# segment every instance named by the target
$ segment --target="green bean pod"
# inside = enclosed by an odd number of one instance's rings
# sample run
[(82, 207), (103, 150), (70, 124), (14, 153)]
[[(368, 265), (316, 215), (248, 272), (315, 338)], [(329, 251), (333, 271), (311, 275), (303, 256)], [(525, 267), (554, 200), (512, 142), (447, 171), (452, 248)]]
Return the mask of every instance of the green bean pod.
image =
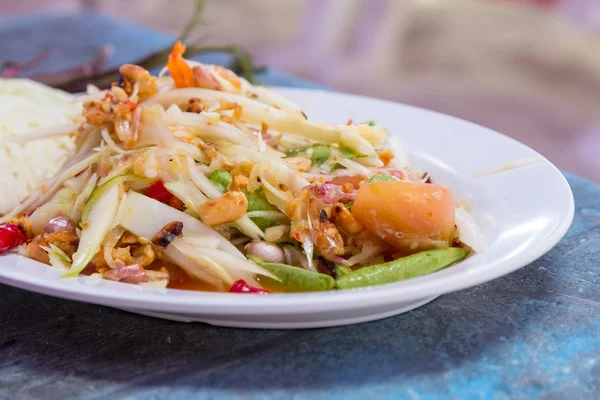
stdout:
[(340, 265), (335, 265), (335, 277), (338, 279), (344, 276), (351, 274), (352, 272), (350, 269), (344, 266)]
[(429, 274), (435, 272), (462, 260), (468, 256), (469, 251), (461, 248), (449, 248), (424, 251), (386, 263), (362, 268), (339, 278), (336, 282), (337, 289), (346, 289), (385, 284)]
[(296, 291), (324, 291), (333, 289), (335, 286), (335, 281), (331, 276), (319, 273), (308, 271), (304, 269), (284, 264), (263, 262), (260, 258), (253, 256), (247, 257), (278, 277), (281, 281), (277, 282), (266, 277), (260, 277), (262, 279), (271, 281), (285, 289)]

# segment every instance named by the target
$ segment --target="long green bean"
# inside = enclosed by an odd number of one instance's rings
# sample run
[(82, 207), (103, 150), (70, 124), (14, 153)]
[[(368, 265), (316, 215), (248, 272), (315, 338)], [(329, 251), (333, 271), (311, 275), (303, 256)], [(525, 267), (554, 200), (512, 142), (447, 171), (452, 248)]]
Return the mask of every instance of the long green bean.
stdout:
[[(279, 278), (280, 282), (273, 281), (274, 284), (280, 285), (284, 288), (296, 291), (321, 291), (330, 290), (335, 287), (335, 281), (331, 276), (319, 273), (308, 271), (304, 269), (284, 264), (272, 263), (263, 262), (260, 258), (253, 256), (247, 257), (262, 267), (271, 272)], [(261, 277), (261, 279), (272, 281), (266, 277)]]
[(444, 268), (464, 259), (468, 256), (469, 251), (461, 248), (449, 248), (424, 251), (386, 263), (362, 268), (339, 278), (336, 282), (337, 288), (342, 289), (357, 288), (394, 282), (415, 277), (429, 274)]

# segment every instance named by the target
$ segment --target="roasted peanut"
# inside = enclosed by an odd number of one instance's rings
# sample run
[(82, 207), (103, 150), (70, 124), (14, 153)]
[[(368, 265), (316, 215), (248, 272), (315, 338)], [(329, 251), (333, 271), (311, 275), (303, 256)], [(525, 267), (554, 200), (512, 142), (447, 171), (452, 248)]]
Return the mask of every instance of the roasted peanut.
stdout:
[(112, 249), (112, 256), (113, 260), (117, 262), (118, 261), (124, 265), (130, 265), (135, 263), (133, 257), (131, 256), (130, 247), (123, 247), (121, 248), (116, 248)]
[(196, 113), (200, 113), (206, 109), (205, 105), (204, 104), (201, 99), (197, 98), (192, 98), (188, 100), (188, 106), (186, 110), (187, 112)]
[(150, 244), (146, 244), (146, 245), (133, 249), (133, 258), (134, 256), (133, 264), (137, 264), (143, 267), (149, 266), (155, 260), (156, 256), (155, 252), (153, 248)]
[(246, 176), (241, 174), (237, 174), (232, 177), (232, 181), (230, 185), (229, 186), (229, 190), (234, 191), (240, 190), (246, 187), (248, 183), (249, 178)]
[(37, 235), (31, 242), (26, 245), (26, 250), (31, 258), (35, 260), (46, 264), (50, 263), (48, 255), (40, 246), (47, 246), (48, 244), (41, 235)]
[(267, 242), (274, 243), (286, 242), (290, 240), (290, 227), (283, 225), (279, 225), (270, 227), (265, 230), (265, 239)]
[(125, 91), (125, 90), (118, 86), (111, 86), (111, 91), (117, 100), (121, 102), (124, 101), (128, 100), (128, 95)]
[(132, 233), (128, 231), (123, 234), (118, 244), (118, 246), (136, 244), (138, 243), (138, 239), (137, 236)]
[(105, 123), (113, 120), (113, 116), (108, 112), (104, 111), (102, 107), (97, 104), (92, 104), (87, 107), (84, 113), (87, 122), (95, 126), (99, 126)]
[(201, 142), (197, 144), (198, 148), (203, 151), (204, 154), (208, 157), (209, 161), (216, 159), (219, 155), (214, 146), (210, 144), (203, 142)]
[(252, 171), (254, 165), (250, 162), (242, 162), (231, 169), (231, 174), (234, 175), (241, 174), (245, 176), (249, 177)]
[(198, 208), (198, 213), (203, 222), (211, 226), (219, 225), (235, 221), (244, 215), (248, 207), (248, 202), (245, 195), (241, 192), (235, 191), (233, 192), (228, 192), (216, 199), (208, 201)]
[(130, 64), (125, 64), (118, 69), (123, 79), (123, 88), (127, 94), (132, 95), (134, 84), (139, 83), (138, 95), (141, 97), (150, 96), (159, 91), (154, 77), (152, 77), (148, 71), (142, 67)]
[(79, 238), (74, 227), (63, 229), (56, 232), (46, 233), (43, 236), (46, 241), (56, 246), (65, 253), (68, 257), (72, 258), (73, 255), (77, 249), (79, 242)]
[(331, 210), (331, 220), (340, 228), (345, 232), (349, 234), (354, 234), (359, 232), (364, 229), (358, 221), (346, 207), (341, 203), (336, 203)]
[(65, 229), (55, 232), (48, 233), (44, 234), (45, 239), (49, 242), (57, 245), (61, 242), (72, 244), (78, 244), (79, 238), (74, 228), (69, 229)]

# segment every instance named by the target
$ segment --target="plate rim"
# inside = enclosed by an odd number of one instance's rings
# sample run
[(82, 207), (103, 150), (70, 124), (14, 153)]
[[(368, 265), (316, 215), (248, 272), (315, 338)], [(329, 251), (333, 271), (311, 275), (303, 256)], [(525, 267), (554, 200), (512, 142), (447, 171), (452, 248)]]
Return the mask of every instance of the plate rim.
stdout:
[[(159, 289), (130, 285), (114, 282), (101, 282), (110, 285), (127, 285), (129, 290), (123, 290), (118, 292), (99, 290), (97, 286), (86, 285), (90, 292), (83, 292), (81, 284), (72, 285), (63, 280), (59, 283), (53, 280), (37, 278), (25, 281), (7, 275), (0, 268), (0, 283), (39, 293), (83, 302), (113, 306), (118, 305), (146, 310), (163, 311), (173, 310), (175, 306), (181, 312), (201, 312), (204, 308), (230, 315), (241, 314), (287, 314), (292, 311), (306, 313), (324, 311), (324, 303), (328, 311), (337, 311), (346, 309), (360, 297), (360, 308), (371, 307), (396, 301), (410, 301), (454, 292), (478, 285), (506, 275), (528, 265), (548, 252), (563, 238), (573, 221), (575, 209), (573, 193), (565, 177), (558, 168), (541, 154), (515, 139), (478, 124), (439, 112), (388, 100), (359, 95), (327, 90), (271, 86), (270, 88), (282, 93), (319, 94), (354, 98), (360, 100), (380, 102), (421, 112), (436, 114), (440, 117), (470, 125), (479, 130), (485, 130), (486, 134), (498, 137), (535, 154), (557, 177), (561, 192), (568, 193), (569, 206), (562, 214), (558, 224), (552, 228), (544, 242), (526, 252), (521, 252), (517, 257), (506, 260), (497, 267), (490, 270), (479, 269), (468, 273), (468, 279), (464, 279), (466, 273), (459, 273), (439, 279), (433, 279), (428, 282), (421, 282), (424, 277), (364, 288), (320, 292), (273, 294), (266, 296), (252, 296), (227, 293), (193, 292), (175, 289)], [(4, 257), (21, 257), (13, 254), (0, 258), (0, 266)], [(73, 278), (79, 281), (89, 279), (84, 277)], [(52, 268), (40, 263), (41, 268)]]

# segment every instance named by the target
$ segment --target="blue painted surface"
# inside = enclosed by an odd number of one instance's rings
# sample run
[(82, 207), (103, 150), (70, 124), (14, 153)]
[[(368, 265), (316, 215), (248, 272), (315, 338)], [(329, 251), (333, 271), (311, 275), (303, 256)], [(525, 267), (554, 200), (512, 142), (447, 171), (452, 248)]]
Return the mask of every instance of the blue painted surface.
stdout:
[[(54, 72), (79, 65), (83, 62), (93, 59), (98, 49), (105, 44), (111, 44), (115, 52), (108, 61), (106, 67), (111, 69), (142, 58), (171, 44), (173, 39), (167, 35), (98, 14), (83, 13), (77, 15), (53, 14), (25, 15), (17, 18), (5, 19), (0, 18), (0, 60), (9, 60), (17, 62), (24, 62), (31, 59), (44, 50), (50, 50), (48, 57), (41, 66), (27, 71), (32, 74), (43, 72)], [(259, 81), (272, 85), (316, 88), (320, 86), (305, 80), (288, 76), (273, 70), (268, 70), (259, 76)], [(223, 54), (206, 54), (195, 58), (207, 63), (224, 64), (230, 62), (231, 58)]]
[[(355, 326), (299, 331), (266, 331), (218, 328), (200, 324), (185, 324), (156, 320), (115, 310), (43, 296), (0, 285), (0, 398), (15, 399), (53, 398), (60, 399), (175, 399), (468, 399), (598, 399), (600, 391), (600, 187), (578, 177), (566, 175), (575, 195), (576, 213), (572, 228), (557, 246), (534, 263), (510, 275), (470, 289), (440, 297), (432, 303), (404, 315)], [(0, 22), (0, 57), (30, 57), (17, 52), (14, 40), (30, 43), (53, 42), (57, 27), (70, 27), (84, 43), (94, 39), (98, 26), (112, 27), (97, 44), (109, 41), (140, 56), (168, 42), (168, 38), (151, 31), (128, 27), (100, 16), (85, 15), (85, 29), (71, 17), (48, 17), (44, 20), (31, 17), (15, 22)], [(306, 84), (271, 70), (260, 78), (266, 83), (302, 87)], [(78, 61), (68, 47), (79, 48), (72, 39), (64, 40), (64, 52), (72, 63)], [(125, 51), (116, 53), (116, 65), (131, 60)], [(27, 33), (35, 22), (35, 34), (11, 34), (17, 29)]]

